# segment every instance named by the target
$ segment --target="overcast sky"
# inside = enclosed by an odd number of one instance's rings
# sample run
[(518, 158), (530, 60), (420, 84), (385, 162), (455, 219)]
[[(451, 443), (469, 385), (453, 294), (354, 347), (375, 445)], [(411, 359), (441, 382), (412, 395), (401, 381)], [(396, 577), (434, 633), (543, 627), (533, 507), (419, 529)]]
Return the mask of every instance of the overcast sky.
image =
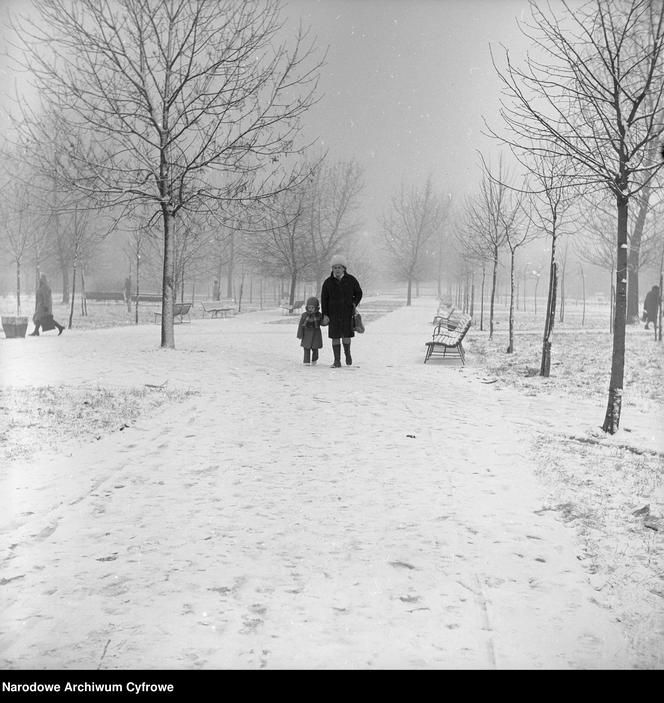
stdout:
[(295, 25), (299, 18), (318, 36), (321, 46), (329, 46), (319, 85), (325, 96), (306, 118), (308, 136), (319, 136), (333, 158), (354, 158), (365, 167), (367, 230), (375, 228), (375, 216), (384, 210), (402, 181), (407, 185), (424, 183), (430, 173), (439, 188), (459, 198), (479, 181), (477, 149), (497, 153), (495, 145), (482, 134), (482, 115), (495, 124), (500, 86), (489, 55), (489, 45), (504, 44), (517, 54), (525, 51), (525, 41), (516, 24), (516, 18), (529, 18), (528, 0), (287, 0), (283, 12)]

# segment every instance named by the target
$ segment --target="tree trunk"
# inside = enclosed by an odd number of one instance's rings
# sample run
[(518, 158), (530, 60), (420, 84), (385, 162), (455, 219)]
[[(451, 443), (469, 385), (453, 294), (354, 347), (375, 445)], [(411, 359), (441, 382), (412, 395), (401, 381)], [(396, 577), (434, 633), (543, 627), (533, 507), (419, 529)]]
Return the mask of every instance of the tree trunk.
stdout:
[(77, 263), (75, 258), (74, 260), (72, 276), (72, 286), (70, 306), (70, 310), (68, 324), (68, 329), (72, 329), (73, 318), (76, 286)]
[(483, 263), (482, 270), (481, 297), (480, 304), (480, 331), (483, 331), (484, 301), (485, 286), (485, 282), (486, 274), (485, 265)]
[(470, 315), (472, 319), (474, 312), (475, 287), (475, 275), (474, 270), (471, 277), (471, 286), (470, 309)]
[(136, 264), (136, 283), (135, 314), (135, 324), (138, 325), (139, 323), (139, 305), (140, 283), (140, 255), (137, 251)]
[(439, 233), (438, 246), (437, 275), (437, 295), (439, 301), (442, 297), (442, 272), (443, 250), (443, 240), (442, 229)]
[(549, 377), (550, 373), (551, 357), (552, 335), (555, 322), (555, 314), (557, 291), (557, 282), (558, 278), (556, 261), (552, 260), (550, 267), (550, 280), (546, 314), (541, 364), (540, 375), (544, 377)]
[(80, 293), (81, 297), (81, 316), (86, 318), (87, 314), (87, 303), (86, 294), (85, 277), (84, 270), (82, 267), (80, 271), (81, 289)]
[(463, 312), (468, 314), (469, 309), (470, 287), (470, 279), (469, 274), (470, 273), (466, 272), (464, 283), (464, 291)]
[(629, 240), (628, 271), (626, 324), (638, 324), (640, 320), (639, 311), (639, 274), (640, 250), (645, 223), (648, 210), (651, 190), (650, 185), (645, 185), (638, 200), (639, 208), (633, 232)]
[(293, 310), (293, 306), (295, 301), (296, 290), (297, 280), (297, 271), (291, 271), (290, 283), (289, 294), (289, 314), (292, 314)]
[(582, 297), (583, 301), (582, 316), (582, 321), (581, 323), (582, 327), (585, 326), (586, 302), (586, 295), (585, 278), (584, 271), (582, 265), (580, 265), (580, 270), (582, 282)]
[(165, 204), (162, 208), (164, 235), (164, 248), (162, 282), (163, 280), (161, 327), (161, 347), (175, 349), (173, 314), (175, 295), (174, 283), (175, 271), (175, 253), (174, 248), (175, 226), (175, 217)]
[(509, 316), (508, 325), (509, 329), (507, 353), (514, 353), (514, 321), (515, 291), (514, 268), (514, 264), (515, 258), (512, 250), (510, 260), (510, 288), (509, 311)]
[(664, 277), (662, 269), (662, 265), (660, 263), (660, 271), (659, 282), (660, 294), (658, 310), (658, 330), (657, 337), (658, 341), (662, 342), (662, 331), (663, 307), (662, 297), (664, 293), (664, 287), (663, 283)]
[(527, 298), (527, 269), (524, 267), (523, 284), (522, 299), (523, 311), (526, 312), (527, 308), (526, 304)]
[(39, 255), (37, 252), (35, 255), (35, 285), (34, 289), (35, 291), (39, 288), (40, 274), (41, 276), (40, 261)]
[(238, 298), (238, 313), (241, 312), (241, 309), (243, 290), (245, 276), (245, 272), (243, 271), (242, 271), (240, 281), (239, 291)]
[(564, 250), (564, 251), (561, 275), (560, 278), (560, 313), (559, 320), (561, 323), (564, 322), (565, 310), (565, 281), (566, 275), (567, 253), (567, 243)]
[(20, 259), (16, 259), (16, 285), (17, 301), (16, 306), (17, 316), (21, 316), (21, 270)]
[(627, 241), (628, 209), (628, 201), (622, 194), (617, 197), (618, 216), (616, 284), (616, 296), (613, 332), (613, 342), (612, 361), (607, 408), (602, 430), (614, 435), (619, 429), (623, 389), (625, 352), (625, 335), (627, 304), (627, 252), (626, 245)]
[(235, 244), (235, 237), (234, 232), (231, 232), (230, 237), (230, 245), (228, 265), (227, 295), (227, 299), (233, 299), (233, 284), (234, 266)]
[(494, 253), (493, 267), (492, 282), (490, 301), (490, 309), (489, 332), (489, 339), (493, 339), (494, 325), (494, 309), (497, 279), (498, 257), (498, 253), (496, 250)]
[[(548, 377), (550, 369), (550, 361), (551, 337), (553, 326), (553, 320), (552, 315), (555, 315), (555, 308), (557, 285), (556, 249), (557, 245), (557, 235), (554, 229), (551, 238), (551, 245), (549, 275), (548, 293), (545, 320), (544, 337), (542, 356), (541, 362), (540, 375)], [(536, 301), (535, 303), (535, 313), (536, 311)]]
[(64, 304), (69, 304), (69, 273), (68, 264), (61, 261), (62, 287), (62, 298), (61, 302)]
[(407, 298), (406, 305), (409, 306), (411, 305), (412, 283), (412, 279), (409, 275), (407, 283)]

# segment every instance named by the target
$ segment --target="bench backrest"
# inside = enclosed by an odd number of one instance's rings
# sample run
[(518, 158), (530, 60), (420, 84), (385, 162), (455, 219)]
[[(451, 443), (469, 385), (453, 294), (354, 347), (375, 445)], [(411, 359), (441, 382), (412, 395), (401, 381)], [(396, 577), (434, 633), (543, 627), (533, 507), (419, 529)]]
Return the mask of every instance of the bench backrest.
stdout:
[(472, 318), (466, 314), (457, 314), (439, 323), (435, 328), (433, 334), (433, 341), (437, 341), (443, 343), (452, 345), (460, 343), (465, 336), (472, 323)]
[(85, 296), (87, 300), (96, 301), (124, 301), (124, 294), (116, 292), (103, 292), (93, 291), (91, 292), (86, 292)]
[(176, 302), (174, 304), (174, 308), (173, 315), (180, 315), (187, 314), (191, 308), (192, 302)]
[[(160, 294), (141, 293), (138, 297), (139, 302), (162, 302), (162, 295)], [(136, 296), (134, 293), (131, 297), (131, 299), (134, 303), (136, 300)]]

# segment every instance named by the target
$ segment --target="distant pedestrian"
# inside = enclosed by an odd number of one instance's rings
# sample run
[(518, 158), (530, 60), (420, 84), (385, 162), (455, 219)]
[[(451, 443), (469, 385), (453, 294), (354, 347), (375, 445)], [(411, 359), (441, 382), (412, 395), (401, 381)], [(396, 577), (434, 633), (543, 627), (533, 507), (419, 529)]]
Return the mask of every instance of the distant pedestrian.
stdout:
[(213, 300), (215, 301), (219, 301), (220, 299), (220, 286), (219, 281), (218, 279), (214, 279), (213, 288)]
[(346, 259), (341, 255), (334, 255), (331, 261), (331, 274), (323, 283), (321, 295), (321, 304), (324, 322), (329, 324), (328, 336), (332, 341), (334, 360), (331, 368), (341, 368), (341, 343), (343, 343), (346, 365), (352, 365), (351, 350), (351, 339), (354, 335), (352, 322), (356, 307), (362, 299), (362, 290), (357, 279), (347, 272)]
[(306, 309), (302, 314), (299, 321), (297, 333), (297, 338), (301, 340), (301, 345), (304, 349), (304, 358), (303, 363), (316, 365), (319, 355), (319, 350), (323, 345), (322, 335), (320, 327), (325, 324), (320, 309), (319, 300), (315, 297), (310, 297), (306, 302)]
[(124, 299), (127, 306), (127, 311), (131, 312), (131, 295), (132, 283), (131, 276), (128, 276), (124, 282)]
[(48, 284), (45, 274), (41, 274), (39, 286), (37, 290), (35, 312), (33, 316), (33, 321), (35, 325), (35, 330), (28, 336), (39, 336), (40, 326), (43, 332), (58, 328), (58, 335), (62, 334), (64, 327), (54, 320), (52, 312), (52, 296), (51, 289)]
[(660, 288), (655, 284), (647, 294), (644, 301), (643, 321), (645, 322), (645, 329), (649, 329), (649, 323), (651, 322), (656, 326), (657, 313), (660, 302)]

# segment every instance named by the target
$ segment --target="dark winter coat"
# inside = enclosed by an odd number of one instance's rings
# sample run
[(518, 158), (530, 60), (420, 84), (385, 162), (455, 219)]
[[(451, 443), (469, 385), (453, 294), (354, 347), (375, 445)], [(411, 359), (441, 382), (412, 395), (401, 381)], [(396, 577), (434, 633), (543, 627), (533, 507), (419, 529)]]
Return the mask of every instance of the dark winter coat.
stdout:
[(647, 294), (644, 301), (644, 310), (646, 314), (646, 322), (655, 322), (659, 303), (659, 292), (657, 288), (650, 290)]
[(354, 309), (360, 302), (363, 294), (359, 283), (356, 278), (345, 272), (341, 279), (336, 279), (332, 274), (324, 281), (321, 294), (321, 312), (329, 318), (329, 326), (328, 335), (332, 340), (346, 337), (353, 337), (352, 320)]
[(47, 280), (42, 279), (37, 290), (36, 297), (36, 303), (35, 312), (33, 316), (33, 322), (36, 324), (42, 324), (50, 322), (52, 318), (52, 297), (51, 290), (46, 281)]
[(310, 313), (305, 311), (301, 316), (299, 321), (297, 333), (297, 338), (301, 340), (301, 347), (309, 349), (321, 349), (323, 346), (322, 334), (320, 329), (323, 316), (321, 312)]

